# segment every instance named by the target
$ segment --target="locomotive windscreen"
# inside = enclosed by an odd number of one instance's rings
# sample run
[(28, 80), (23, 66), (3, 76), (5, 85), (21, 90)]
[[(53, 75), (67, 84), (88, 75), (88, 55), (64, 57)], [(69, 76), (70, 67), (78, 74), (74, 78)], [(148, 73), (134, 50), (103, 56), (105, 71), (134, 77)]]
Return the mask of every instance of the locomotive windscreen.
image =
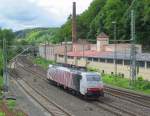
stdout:
[(87, 81), (100, 81), (101, 80), (99, 76), (97, 75), (87, 75)]
[(74, 75), (73, 82), (76, 90), (79, 91), (80, 89), (80, 80), (82, 77), (82, 76), (78, 74), (74, 74), (73, 77)]

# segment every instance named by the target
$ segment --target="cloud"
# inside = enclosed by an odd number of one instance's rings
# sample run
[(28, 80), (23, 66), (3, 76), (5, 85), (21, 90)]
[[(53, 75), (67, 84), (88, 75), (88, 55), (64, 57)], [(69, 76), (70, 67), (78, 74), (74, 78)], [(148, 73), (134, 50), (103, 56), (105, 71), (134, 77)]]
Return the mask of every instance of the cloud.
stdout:
[[(0, 27), (5, 28), (11, 28), (14, 30), (18, 30), (26, 28), (39, 27), (46, 27), (59, 26), (63, 24), (67, 19), (67, 18), (72, 12), (72, 4), (73, 0), (0, 0)], [(89, 5), (92, 0), (75, 0), (77, 3), (77, 13), (79, 14), (85, 10)]]

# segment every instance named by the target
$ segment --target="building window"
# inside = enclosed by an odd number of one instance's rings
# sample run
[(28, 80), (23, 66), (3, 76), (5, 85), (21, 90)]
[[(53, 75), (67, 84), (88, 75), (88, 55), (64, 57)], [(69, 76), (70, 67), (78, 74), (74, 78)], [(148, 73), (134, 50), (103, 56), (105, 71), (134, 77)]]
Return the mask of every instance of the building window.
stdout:
[(63, 58), (63, 55), (59, 55), (60, 58)]
[(143, 61), (138, 61), (138, 66), (144, 68), (145, 66), (145, 62)]
[(119, 64), (123, 64), (123, 60), (117, 60), (117, 62), (115, 63)]
[(81, 60), (81, 57), (77, 57), (78, 60)]
[(150, 68), (150, 62), (147, 62), (147, 68)]
[(130, 65), (130, 60), (124, 60), (124, 65)]
[(100, 57), (100, 62), (103, 62), (104, 64), (105, 60), (106, 59), (101, 58)]
[(89, 61), (92, 61), (92, 58), (88, 58)]
[(93, 58), (93, 60), (94, 62), (98, 62), (98, 58)]
[(69, 59), (73, 59), (75, 57), (71, 56), (68, 56)]
[(113, 59), (107, 59), (107, 63), (114, 63)]

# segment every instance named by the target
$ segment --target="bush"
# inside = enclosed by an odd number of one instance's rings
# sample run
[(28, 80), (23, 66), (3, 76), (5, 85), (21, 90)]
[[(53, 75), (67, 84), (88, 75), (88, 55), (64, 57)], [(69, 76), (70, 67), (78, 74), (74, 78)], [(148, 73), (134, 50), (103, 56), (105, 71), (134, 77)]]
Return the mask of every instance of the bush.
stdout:
[(88, 67), (88, 71), (95, 72), (99, 72), (98, 69), (90, 67)]
[(34, 58), (34, 63), (39, 65), (46, 69), (47, 67), (48, 69), (49, 64), (55, 64), (55, 62), (53, 61), (47, 60), (43, 58), (39, 57), (35, 59)]
[(148, 80), (143, 87), (143, 89), (150, 89), (150, 82)]
[(141, 77), (141, 76), (136, 79), (139, 81), (143, 81), (144, 80), (143, 77)]
[(14, 100), (8, 100), (7, 103), (9, 109), (12, 110), (14, 109), (16, 105), (16, 101)]
[(149, 95), (150, 91), (150, 82), (145, 80), (141, 77), (140, 78), (139, 76), (137, 80), (136, 83), (131, 86), (130, 85), (130, 80), (126, 78), (121, 78), (118, 76), (105, 74), (103, 77), (102, 75), (104, 83), (116, 86), (125, 88), (134, 90), (142, 92), (147, 94), (148, 93)]
[(6, 116), (4, 112), (0, 112), (0, 116)]

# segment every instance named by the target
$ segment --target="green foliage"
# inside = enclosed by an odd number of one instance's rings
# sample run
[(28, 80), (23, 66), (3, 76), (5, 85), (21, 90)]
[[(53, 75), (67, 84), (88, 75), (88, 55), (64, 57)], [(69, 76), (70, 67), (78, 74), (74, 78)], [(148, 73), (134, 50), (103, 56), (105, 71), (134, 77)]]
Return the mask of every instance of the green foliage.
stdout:
[(14, 109), (16, 105), (16, 101), (14, 100), (7, 100), (7, 104), (9, 109), (12, 110)]
[(44, 43), (45, 41), (49, 42), (53, 42), (54, 41), (56, 37), (54, 37), (58, 34), (56, 34), (58, 30), (58, 28), (37, 28), (33, 29), (28, 29), (17, 32), (16, 31), (16, 36), (18, 40), (18, 42), (24, 43), (23, 44), (23, 45), (27, 44)]
[[(96, 37), (100, 32), (104, 32), (108, 34), (111, 40), (113, 37), (113, 26), (112, 21), (116, 21), (117, 23), (117, 38), (120, 39), (130, 39), (130, 21), (131, 19), (130, 12), (127, 13), (127, 9), (129, 8), (133, 1), (129, 0), (93, 0), (93, 1), (87, 10), (86, 10), (81, 14), (77, 16), (77, 35), (79, 39), (87, 39), (92, 41), (96, 41)], [(29, 43), (43, 43), (45, 40), (52, 43), (59, 43), (65, 40), (65, 38), (69, 41), (71, 41), (71, 33), (72, 27), (71, 22), (72, 22), (71, 18), (71, 14), (67, 20), (65, 24), (64, 24), (59, 28), (41, 28), (24, 30), (20, 32), (16, 32), (17, 38), (22, 38)], [(136, 42), (145, 46), (148, 50), (148, 48), (150, 44), (150, 32), (149, 34), (150, 28), (150, 1), (148, 0), (137, 0), (133, 6), (134, 6), (136, 17)]]
[(0, 48), (4, 47), (3, 46), (3, 39), (6, 39), (7, 43), (8, 46), (13, 44), (15, 37), (14, 32), (13, 34), (12, 30), (6, 29), (1, 29), (0, 27)]
[(103, 76), (103, 80), (105, 83), (117, 86), (125, 88), (128, 88), (129, 84), (129, 80), (127, 79), (118, 78), (112, 75), (107, 75), (107, 74)]
[(132, 86), (129, 85), (130, 81), (129, 79), (125, 78), (119, 78), (112, 75), (107, 75), (107, 74), (103, 76), (103, 79), (104, 83), (105, 83), (116, 86), (121, 87), (128, 89), (130, 89), (141, 92), (148, 94), (150, 94), (150, 82), (145, 80), (144, 81), (142, 77), (138, 77), (138, 78), (135, 84)]
[(52, 41), (52, 43), (56, 43), (63, 42), (65, 39), (65, 37), (67, 41), (71, 40), (71, 20), (69, 17), (68, 20), (64, 25), (63, 24), (56, 34)]
[(0, 112), (0, 116), (5, 116), (7, 115), (3, 112)]
[(27, 116), (22, 112), (17, 112), (16, 116)]
[(2, 52), (3, 46), (3, 39), (7, 40), (6, 41), (7, 56), (8, 62), (12, 57), (12, 55), (13, 57), (15, 53), (14, 49), (16, 48), (13, 48), (13, 46), (15, 43), (15, 34), (11, 31), (13, 30), (5, 29), (0, 29), (0, 64), (1, 62), (0, 68), (0, 72), (1, 70), (3, 62), (2, 64), (2, 58), (3, 54), (2, 56), (3, 50)]
[(0, 76), (0, 95), (2, 95), (3, 83), (3, 78), (4, 77)]
[(49, 64), (55, 64), (55, 62), (53, 61), (47, 60), (43, 58), (39, 57), (37, 58), (35, 58), (33, 62), (36, 64), (37, 64), (46, 69), (48, 68)]
[(135, 84), (136, 87), (142, 90), (148, 90), (149, 89), (150, 91), (150, 82), (146, 80), (143, 79), (143, 77), (138, 77), (138, 78)]
[[(112, 21), (116, 21), (117, 23), (117, 38), (120, 39), (130, 39), (130, 21), (131, 19), (130, 12), (126, 13), (127, 10), (133, 2), (130, 0), (93, 0), (93, 1), (90, 6), (86, 11), (81, 14), (77, 16), (77, 24), (78, 38), (85, 39), (89, 39), (95, 41), (98, 34), (103, 31), (108, 34), (112, 39), (113, 37), (113, 28)], [(150, 1), (148, 0), (137, 0), (135, 3), (133, 8), (135, 9), (136, 15), (136, 42), (145, 46), (149, 46), (150, 42), (150, 35), (149, 31), (150, 27)], [(60, 29), (56, 34), (56, 38), (53, 40), (57, 43), (63, 41), (65, 37), (69, 40), (71, 40), (71, 20), (70, 15), (67, 21)]]
[(7, 58), (8, 62), (15, 54), (16, 56), (17, 51), (16, 53), (16, 49), (18, 48), (14, 47), (15, 41), (15, 34), (11, 31), (13, 30), (4, 29), (0, 29), (0, 95), (1, 93), (1, 92), (3, 84), (3, 77), (2, 79), (3, 71), (3, 40), (5, 37), (6, 43), (6, 50)]
[(3, 59), (2, 50), (0, 48), (0, 75), (2, 75), (3, 71)]
[(3, 83), (3, 78), (4, 77), (0, 76), (0, 89), (2, 89)]
[(137, 80), (139, 81), (143, 81), (143, 77), (140, 76), (140, 78), (139, 76)]
[(93, 72), (99, 72), (98, 69), (90, 67), (88, 67), (87, 70)]

